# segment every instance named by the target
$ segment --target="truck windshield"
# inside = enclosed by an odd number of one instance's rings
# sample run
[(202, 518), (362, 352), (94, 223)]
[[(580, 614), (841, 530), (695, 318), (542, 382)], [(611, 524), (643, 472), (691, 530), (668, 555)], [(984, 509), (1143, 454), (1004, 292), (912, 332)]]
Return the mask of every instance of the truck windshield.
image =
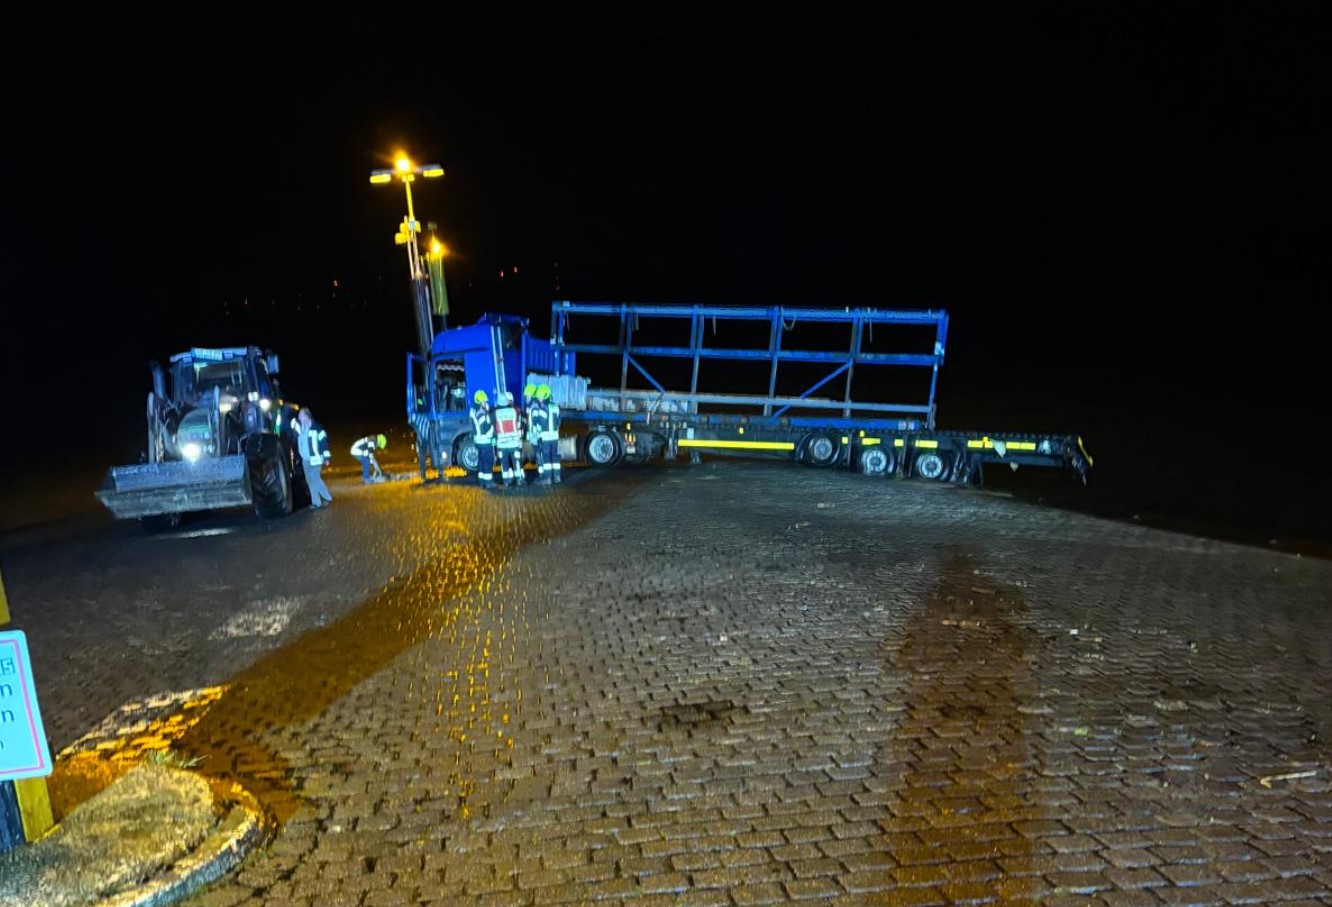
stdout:
[(465, 383), (465, 372), (462, 361), (457, 360), (434, 360), (435, 376), (435, 403), (437, 411), (457, 411), (466, 410), (469, 405)]

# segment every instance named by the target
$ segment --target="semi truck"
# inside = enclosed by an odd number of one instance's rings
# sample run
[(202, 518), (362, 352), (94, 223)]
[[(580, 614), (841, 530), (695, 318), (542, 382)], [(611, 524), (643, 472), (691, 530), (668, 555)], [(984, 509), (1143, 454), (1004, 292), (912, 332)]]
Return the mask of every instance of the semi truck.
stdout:
[[(787, 459), (813, 468), (841, 468), (865, 474), (964, 484), (980, 481), (986, 464), (1066, 468), (1085, 483), (1094, 461), (1078, 435), (1037, 431), (968, 431), (939, 429), (936, 424), (936, 394), (949, 323), (946, 311), (633, 304), (558, 300), (552, 303), (550, 340), (532, 336), (527, 318), (487, 313), (474, 324), (438, 332), (424, 354), (408, 354), (407, 407), (424, 470), (427, 455), (439, 469), (454, 465), (474, 475), (479, 463), (467, 413), (475, 391), (514, 393), (516, 400), (527, 383), (548, 383), (562, 416), (561, 458), (600, 467), (686, 455), (697, 461), (703, 454)], [(595, 387), (575, 366), (598, 361), (603, 374), (619, 372), (618, 386)], [(796, 336), (819, 342), (808, 350), (792, 344)], [(892, 399), (893, 391), (914, 388), (914, 396)], [(588, 335), (576, 338), (574, 324)]]

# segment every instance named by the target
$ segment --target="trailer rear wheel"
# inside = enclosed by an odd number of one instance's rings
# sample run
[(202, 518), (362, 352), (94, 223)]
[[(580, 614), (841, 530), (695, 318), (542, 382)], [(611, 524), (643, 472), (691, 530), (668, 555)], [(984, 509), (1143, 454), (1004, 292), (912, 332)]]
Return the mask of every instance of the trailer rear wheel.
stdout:
[(805, 438), (801, 448), (801, 461), (807, 465), (824, 468), (834, 465), (839, 457), (840, 453), (839, 438), (833, 435), (825, 433), (818, 433)]
[(882, 476), (892, 471), (893, 465), (893, 457), (892, 453), (880, 446), (863, 447), (859, 456), (859, 467), (862, 474), (869, 476)]
[(275, 449), (268, 457), (250, 460), (251, 489), (255, 512), (261, 517), (267, 519), (279, 518), (291, 514), (293, 507), (292, 481), (288, 465), (279, 448)]
[(601, 430), (590, 433), (587, 437), (584, 446), (584, 450), (587, 461), (594, 466), (606, 467), (615, 465), (623, 454), (623, 448), (618, 436), (611, 432)]
[(930, 481), (942, 481), (948, 473), (948, 464), (943, 454), (933, 451), (917, 454), (914, 464), (914, 471), (917, 476)]

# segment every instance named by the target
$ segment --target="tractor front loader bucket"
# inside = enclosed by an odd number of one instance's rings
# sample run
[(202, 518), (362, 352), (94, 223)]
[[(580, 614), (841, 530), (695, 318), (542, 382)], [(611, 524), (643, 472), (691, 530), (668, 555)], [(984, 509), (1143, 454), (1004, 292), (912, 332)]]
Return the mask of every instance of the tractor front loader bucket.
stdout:
[(117, 467), (110, 470), (103, 484), (94, 494), (119, 519), (135, 518), (246, 506), (252, 504), (252, 499), (246, 458), (242, 454), (194, 462), (178, 461)]

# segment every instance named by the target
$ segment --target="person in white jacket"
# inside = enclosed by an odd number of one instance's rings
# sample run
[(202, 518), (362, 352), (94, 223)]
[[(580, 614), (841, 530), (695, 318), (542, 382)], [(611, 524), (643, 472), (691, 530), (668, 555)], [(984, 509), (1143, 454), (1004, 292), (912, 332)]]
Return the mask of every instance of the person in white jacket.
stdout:
[(333, 499), (321, 475), (322, 469), (329, 459), (326, 431), (315, 422), (309, 409), (304, 408), (299, 411), (295, 431), (304, 474), (311, 499), (310, 509), (318, 509), (331, 503)]

